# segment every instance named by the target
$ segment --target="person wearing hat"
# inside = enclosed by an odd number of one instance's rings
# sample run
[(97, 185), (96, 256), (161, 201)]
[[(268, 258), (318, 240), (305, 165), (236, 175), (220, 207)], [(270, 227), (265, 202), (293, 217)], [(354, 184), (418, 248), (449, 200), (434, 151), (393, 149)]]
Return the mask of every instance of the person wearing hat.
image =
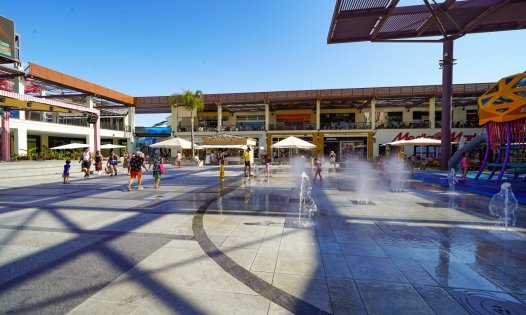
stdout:
[(142, 184), (142, 169), (143, 167), (145, 171), (148, 171), (147, 167), (144, 164), (144, 156), (141, 151), (137, 151), (134, 156), (130, 159), (130, 179), (127, 188), (128, 191), (131, 191), (131, 186), (133, 182), (133, 181), (136, 177), (138, 180), (138, 190), (142, 190), (143, 189)]

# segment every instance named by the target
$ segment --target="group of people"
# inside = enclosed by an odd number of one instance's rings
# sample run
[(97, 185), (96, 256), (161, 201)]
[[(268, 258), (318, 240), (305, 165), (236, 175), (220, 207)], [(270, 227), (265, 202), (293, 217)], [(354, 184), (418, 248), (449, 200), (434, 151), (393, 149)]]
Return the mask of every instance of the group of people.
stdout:
[[(153, 170), (154, 186), (156, 190), (159, 187), (161, 178), (165, 172), (164, 167), (165, 160), (161, 155), (158, 149), (153, 155), (148, 158), (149, 167), (145, 166), (146, 155), (143, 152), (139, 151), (132, 155), (126, 152), (124, 155), (123, 167), (127, 172), (130, 177), (127, 187), (127, 191), (131, 191), (133, 181), (137, 178), (138, 184), (137, 186), (138, 190), (142, 190), (142, 168), (146, 171)], [(85, 173), (84, 178), (89, 178), (91, 171), (91, 166), (93, 159), (95, 163), (95, 170), (98, 174), (102, 174), (103, 161), (104, 159), (98, 150), (93, 158), (92, 155), (87, 147), (82, 154), (79, 163), (81, 163), (81, 172)], [(106, 172), (113, 176), (117, 176), (118, 172), (117, 168), (120, 158), (112, 149), (107, 161)], [(70, 160), (66, 160), (63, 170), (63, 184), (70, 184), (70, 172), (71, 162)], [(180, 168), (180, 161), (179, 159), (178, 167)]]

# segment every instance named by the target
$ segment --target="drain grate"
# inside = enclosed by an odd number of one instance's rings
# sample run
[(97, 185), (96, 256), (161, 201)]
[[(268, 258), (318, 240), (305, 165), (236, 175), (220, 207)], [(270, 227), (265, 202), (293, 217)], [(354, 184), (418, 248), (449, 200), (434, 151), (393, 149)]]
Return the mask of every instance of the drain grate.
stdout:
[(454, 298), (465, 308), (472, 314), (507, 314), (511, 315), (526, 314), (526, 306), (507, 294), (495, 292), (473, 291), (457, 289), (449, 289), (449, 291)]
[(374, 202), (370, 201), (366, 202), (355, 200), (350, 200), (353, 205), (377, 205)]

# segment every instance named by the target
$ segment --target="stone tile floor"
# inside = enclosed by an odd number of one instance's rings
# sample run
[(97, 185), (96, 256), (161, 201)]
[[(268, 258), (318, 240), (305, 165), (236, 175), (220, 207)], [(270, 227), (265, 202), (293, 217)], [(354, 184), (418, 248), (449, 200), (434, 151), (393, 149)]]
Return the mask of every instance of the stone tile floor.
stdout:
[[(351, 173), (326, 174), (323, 184), (313, 184), (312, 195), (319, 209), (309, 225), (298, 225), (299, 194), (297, 181), (287, 172), (275, 173), (269, 178), (243, 178), (239, 167), (227, 167), (228, 180), (219, 185), (217, 168), (188, 168), (179, 170), (169, 169), (158, 191), (154, 190), (150, 175), (146, 173), (145, 190), (125, 192), (126, 177), (94, 177), (69, 184), (29, 182), (15, 187), (0, 187), (0, 313), (77, 314), (291, 314), (503, 314), (526, 314), (526, 237), (521, 226), (504, 231), (487, 212), (488, 198), (467, 193), (449, 194), (441, 187), (408, 179), (403, 192), (390, 192), (379, 176), (372, 176), (370, 203), (359, 205), (355, 187), (357, 178)], [(520, 207), (517, 218), (524, 218), (525, 209)]]

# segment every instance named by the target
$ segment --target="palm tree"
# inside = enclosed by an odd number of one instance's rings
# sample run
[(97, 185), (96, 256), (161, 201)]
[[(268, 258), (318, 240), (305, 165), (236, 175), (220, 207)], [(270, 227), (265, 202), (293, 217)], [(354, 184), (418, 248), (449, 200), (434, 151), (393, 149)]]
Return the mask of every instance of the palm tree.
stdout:
[(194, 92), (190, 90), (183, 90), (182, 93), (174, 93), (168, 97), (168, 105), (171, 106), (177, 107), (181, 105), (191, 112), (191, 140), (192, 160), (195, 156), (194, 141), (194, 112), (200, 111), (204, 109), (204, 104), (203, 95), (202, 91), (198, 90)]

